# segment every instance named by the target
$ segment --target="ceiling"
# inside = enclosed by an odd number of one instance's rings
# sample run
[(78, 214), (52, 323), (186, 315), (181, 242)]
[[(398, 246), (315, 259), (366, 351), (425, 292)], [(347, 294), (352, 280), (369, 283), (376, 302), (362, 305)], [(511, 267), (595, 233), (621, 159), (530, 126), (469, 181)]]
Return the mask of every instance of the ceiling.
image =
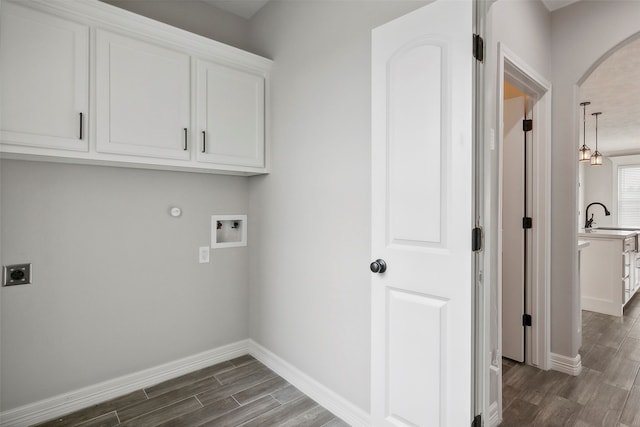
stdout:
[[(216, 7), (244, 18), (249, 19), (270, 0), (200, 0), (215, 7)], [(579, 0), (542, 0), (543, 3), (549, 11), (554, 11), (577, 1)]]
[(549, 11), (553, 11), (561, 8), (573, 3), (577, 2), (579, 0), (542, 0), (543, 3)]
[[(580, 101), (590, 101), (591, 105), (587, 106), (587, 146), (595, 151), (595, 118), (590, 114), (596, 112), (602, 112), (598, 119), (598, 150), (604, 155), (640, 153), (640, 147), (640, 74), (640, 39), (636, 39), (622, 47), (602, 62), (592, 73), (580, 87)], [(582, 124), (582, 110), (579, 117)]]
[(504, 85), (504, 98), (505, 100), (514, 98), (519, 97), (525, 97), (525, 101), (526, 100), (527, 94), (521, 90), (517, 87), (505, 80)]
[(234, 14), (246, 19), (249, 19), (269, 1), (267, 0), (201, 0), (204, 2), (218, 8)]
[[(200, 0), (206, 3), (218, 8), (234, 14), (246, 19), (251, 19), (255, 13), (261, 9), (269, 0)], [(561, 8), (580, 0), (541, 0), (549, 11), (553, 11)]]

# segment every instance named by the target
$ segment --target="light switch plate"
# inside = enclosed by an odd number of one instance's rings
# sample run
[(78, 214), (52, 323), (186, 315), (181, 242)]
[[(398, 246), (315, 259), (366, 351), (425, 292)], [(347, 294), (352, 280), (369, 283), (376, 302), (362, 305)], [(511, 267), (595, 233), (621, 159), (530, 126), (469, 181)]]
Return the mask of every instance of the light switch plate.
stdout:
[(204, 247), (200, 247), (199, 250), (199, 263), (209, 263), (210, 259), (210, 248), (206, 246)]

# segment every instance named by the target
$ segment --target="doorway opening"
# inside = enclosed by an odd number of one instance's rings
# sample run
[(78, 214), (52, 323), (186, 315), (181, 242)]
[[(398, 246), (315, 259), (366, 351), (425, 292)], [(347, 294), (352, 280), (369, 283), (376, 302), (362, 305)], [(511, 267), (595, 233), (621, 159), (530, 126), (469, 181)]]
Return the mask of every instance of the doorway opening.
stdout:
[(532, 325), (531, 306), (531, 282), (532, 248), (531, 232), (533, 227), (532, 202), (533, 161), (532, 150), (533, 117), (532, 108), (536, 99), (516, 82), (513, 82), (509, 75), (505, 75), (503, 87), (503, 116), (501, 155), (501, 231), (502, 252), (501, 256), (502, 298), (502, 356), (516, 362), (525, 363), (531, 361), (531, 336), (530, 329)]
[(495, 313), (491, 313), (496, 347), (490, 369), (497, 384), (497, 398), (491, 409), (497, 411), (497, 420), (502, 418), (502, 356), (546, 370), (553, 367), (553, 358), (550, 352), (550, 302), (550, 194), (551, 84), (501, 43), (499, 43), (496, 126), (498, 180), (497, 186), (498, 220), (498, 257)]

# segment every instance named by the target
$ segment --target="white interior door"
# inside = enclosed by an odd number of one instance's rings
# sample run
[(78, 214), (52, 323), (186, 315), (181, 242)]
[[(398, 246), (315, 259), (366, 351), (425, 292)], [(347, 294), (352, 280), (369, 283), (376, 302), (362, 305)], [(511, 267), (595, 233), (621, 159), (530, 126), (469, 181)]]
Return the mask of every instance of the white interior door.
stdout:
[(472, 67), (472, 1), (439, 0), (373, 30), (372, 72), (372, 258), (386, 261), (387, 271), (372, 275), (372, 420), (374, 425), (415, 426), (467, 426), (472, 420), (472, 259), (471, 240), (472, 218)]
[(524, 280), (525, 276), (524, 255), (524, 233), (522, 225), (524, 196), (525, 192), (524, 167), (524, 134), (522, 124), (525, 117), (525, 97), (517, 97), (504, 100), (503, 126), (502, 195), (502, 356), (524, 363), (524, 329), (522, 317), (525, 312), (524, 305)]

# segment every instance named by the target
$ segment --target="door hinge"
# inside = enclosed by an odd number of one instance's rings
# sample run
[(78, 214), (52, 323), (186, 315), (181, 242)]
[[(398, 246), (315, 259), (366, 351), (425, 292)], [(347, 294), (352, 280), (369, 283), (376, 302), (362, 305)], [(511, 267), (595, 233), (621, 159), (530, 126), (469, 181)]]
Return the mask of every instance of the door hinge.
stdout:
[(482, 230), (480, 227), (476, 227), (472, 229), (472, 251), (477, 252), (475, 251), (480, 251), (482, 248)]
[(481, 62), (483, 62), (484, 58), (484, 43), (482, 38), (479, 34), (474, 34), (473, 37), (473, 55), (475, 59)]
[(471, 425), (473, 427), (482, 427), (482, 418), (481, 414), (479, 414), (474, 417), (474, 418)]
[(523, 326), (532, 326), (532, 316), (528, 314), (523, 314), (522, 320)]
[(530, 217), (523, 217), (522, 220), (522, 228), (525, 229), (531, 229), (532, 227), (532, 218)]
[(527, 119), (523, 120), (523, 131), (526, 132), (531, 131), (533, 128), (533, 120), (531, 119)]

